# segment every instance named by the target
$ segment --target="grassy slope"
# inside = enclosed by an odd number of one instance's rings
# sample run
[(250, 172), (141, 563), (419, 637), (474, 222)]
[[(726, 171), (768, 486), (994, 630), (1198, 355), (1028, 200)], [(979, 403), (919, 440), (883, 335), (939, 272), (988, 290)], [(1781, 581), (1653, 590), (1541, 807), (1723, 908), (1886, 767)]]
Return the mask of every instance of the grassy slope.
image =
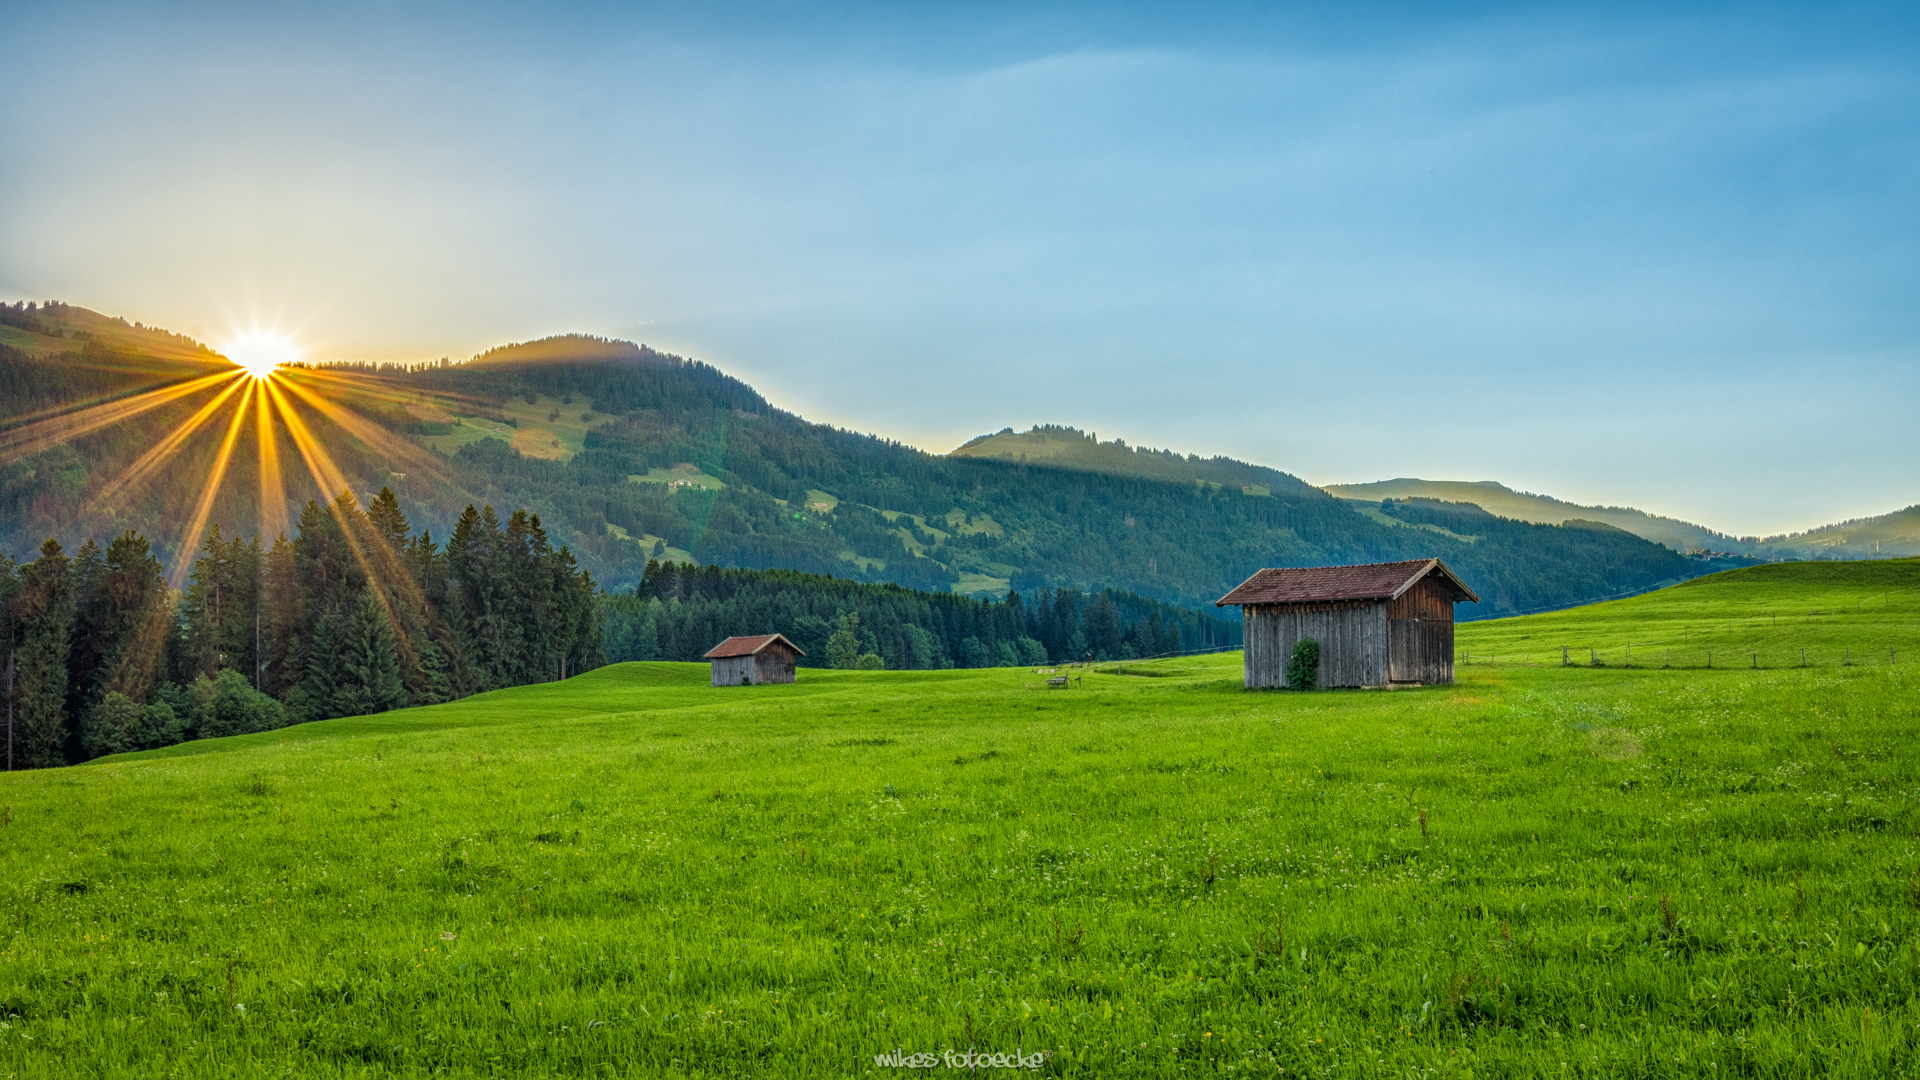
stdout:
[(1857, 559), (1889, 555), (1920, 555), (1920, 504), (1901, 510), (1856, 522), (1826, 526), (1793, 536), (1768, 539), (1755, 547), (1755, 554)]
[(1398, 479), (1371, 483), (1344, 485), (1324, 485), (1324, 490), (1346, 499), (1375, 503), (1387, 498), (1430, 498), (1453, 502), (1470, 502), (1498, 516), (1536, 523), (1559, 524), (1570, 519), (1598, 521), (1681, 551), (1701, 549), (1729, 550), (1734, 539), (1699, 525), (1623, 507), (1582, 506), (1551, 497), (1515, 491), (1493, 481), (1468, 482)]
[[(1048, 691), (1030, 671), (805, 673), (797, 686), (712, 690), (696, 665), (633, 664), (442, 706), (185, 746), (63, 770), (0, 776), (1, 831), (0, 1070), (10, 1075), (580, 1075), (854, 1075), (889, 1049), (1049, 1049), (1062, 1076), (1174, 1075), (1231, 1068), (1266, 1075), (1895, 1075), (1919, 1066), (1915, 667), (1745, 671), (1472, 667), (1454, 687), (1384, 693), (1246, 694), (1230, 656), (1166, 662), (1164, 678), (1088, 674), (1080, 689)], [(1876, 625), (1872, 605), (1842, 619), (1863, 645), (1910, 642), (1910, 625)], [(1689, 605), (1725, 586), (1713, 581), (1663, 594)], [(1838, 581), (1804, 583), (1838, 597), (1873, 591)]]
[(1507, 662), (1559, 663), (1563, 645), (1572, 661), (1625, 665), (1631, 645), (1634, 663), (1698, 667), (1713, 664), (1778, 668), (1806, 664), (1890, 663), (1899, 650), (1913, 650), (1912, 660), (1920, 664), (1920, 558), (1849, 563), (1778, 563), (1718, 574), (1655, 593), (1566, 611), (1462, 625), (1456, 644), (1465, 651)]
[(450, 456), (466, 444), (488, 438), (501, 438), (527, 457), (551, 460), (569, 460), (583, 449), (586, 431), (612, 418), (592, 411), (590, 405), (579, 398), (567, 404), (546, 395), (536, 395), (536, 401), (530, 404), (522, 397), (513, 397), (500, 407), (500, 412), (516, 422), (512, 426), (475, 417), (458, 403), (450, 400), (432, 402), (429, 407), (438, 412), (460, 417), (460, 423), (447, 435), (418, 437), (422, 442)]
[[(32, 313), (35, 318), (63, 330), (88, 332), (104, 344), (160, 358), (202, 361), (209, 356), (190, 338), (153, 327), (140, 326), (84, 308), (67, 305), (42, 308)], [(8, 327), (0, 337), (0, 342), (47, 357), (85, 348), (85, 340), (43, 335)]]

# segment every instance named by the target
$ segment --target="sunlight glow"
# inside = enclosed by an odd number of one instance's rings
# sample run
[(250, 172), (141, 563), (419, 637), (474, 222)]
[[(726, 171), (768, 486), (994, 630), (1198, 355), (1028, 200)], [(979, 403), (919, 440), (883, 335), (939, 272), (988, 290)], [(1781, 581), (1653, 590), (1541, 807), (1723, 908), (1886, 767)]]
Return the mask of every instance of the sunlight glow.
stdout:
[(268, 379), (279, 368), (297, 362), (301, 356), (300, 351), (286, 338), (256, 331), (222, 344), (224, 354), (255, 379)]
[[(209, 523), (220, 510), (220, 494), (238, 464), (248, 460), (240, 445), (250, 432), (256, 445), (258, 497), (254, 502), (262, 544), (285, 536), (291, 514), (282, 440), (312, 478), (312, 491), (340, 523), (347, 548), (369, 578), (399, 583), (406, 575), (386, 564), (398, 557), (382, 548), (363, 548), (349, 512), (354, 504), (351, 482), (329, 448), (357, 448), (355, 467), (366, 468), (366, 457), (429, 479), (442, 474), (440, 457), (361, 414), (361, 409), (402, 410), (422, 395), (373, 373), (322, 370), (301, 365), (302, 352), (286, 337), (257, 331), (228, 339), (220, 354), (234, 364), (203, 375), (190, 365), (170, 383), (116, 397), (105, 395), (12, 418), (0, 426), (0, 466), (12, 465), (29, 456), (121, 423), (141, 424), (134, 437), (118, 436), (107, 452), (133, 454), (133, 460), (107, 479), (79, 510), (82, 518), (113, 514), (155, 494), (154, 480), (171, 464), (193, 462), (201, 484), (174, 524), (184, 524), (168, 585), (184, 588)], [(424, 603), (407, 584), (396, 584), (399, 594), (376, 597), (409, 656), (411, 643), (395, 604), (416, 611)], [(140, 631), (142, 664), (164, 654), (165, 619)], [(136, 366), (127, 370), (144, 378), (173, 372)], [(244, 499), (236, 499), (224, 512), (245, 512)]]

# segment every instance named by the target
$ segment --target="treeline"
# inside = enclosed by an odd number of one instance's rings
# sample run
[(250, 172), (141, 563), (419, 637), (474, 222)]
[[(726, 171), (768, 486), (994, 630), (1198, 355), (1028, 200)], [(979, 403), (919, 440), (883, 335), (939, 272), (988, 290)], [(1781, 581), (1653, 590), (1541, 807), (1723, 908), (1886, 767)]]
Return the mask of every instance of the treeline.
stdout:
[(1142, 657), (1239, 644), (1241, 624), (1112, 589), (1091, 594), (1069, 589), (1040, 589), (1025, 597), (1015, 592), (997, 602), (785, 570), (751, 570), (652, 562), (632, 593), (605, 594), (600, 597), (606, 656), (611, 660), (695, 660), (728, 636), (780, 632), (806, 652), (802, 665), (912, 669), (1007, 666)]
[(130, 530), (101, 545), (89, 539), (73, 557), (51, 539), (23, 566), (0, 557), (0, 645), (4, 645), (7, 768), (55, 767), (106, 754), (443, 701), (490, 689), (564, 677), (603, 664), (592, 580), (566, 547), (554, 547), (537, 517), (518, 510), (503, 524), (490, 507), (466, 509), (443, 548), (426, 529), (414, 536), (392, 490), (384, 488), (364, 510), (349, 492), (325, 507), (308, 501), (292, 540), (230, 537), (210, 528), (186, 590), (175, 599), (147, 539)]

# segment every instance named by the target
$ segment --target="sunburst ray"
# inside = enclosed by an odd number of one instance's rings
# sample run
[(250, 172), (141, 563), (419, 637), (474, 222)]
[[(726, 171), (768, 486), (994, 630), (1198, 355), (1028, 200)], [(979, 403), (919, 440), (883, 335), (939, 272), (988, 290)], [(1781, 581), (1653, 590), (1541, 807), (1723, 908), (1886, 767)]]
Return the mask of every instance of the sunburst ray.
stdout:
[(168, 457), (216, 412), (223, 403), (244, 385), (237, 372), (229, 377), (233, 382), (144, 453), (129, 467), (103, 487), (88, 504), (89, 511), (108, 505), (115, 496), (140, 479)]
[(240, 372), (235, 371), (212, 374), (145, 392), (130, 397), (87, 406), (19, 426), (0, 434), (0, 464), (7, 464), (73, 440), (112, 424), (126, 421), (153, 409), (238, 377)]
[(191, 554), (197, 549), (197, 540), (205, 526), (247, 416), (250, 400), (255, 393), (258, 380), (248, 380), (241, 400), (235, 409), (217, 453), (206, 483), (184, 533), (180, 547), (182, 554), (172, 575), (171, 588), (180, 589), (192, 564)]

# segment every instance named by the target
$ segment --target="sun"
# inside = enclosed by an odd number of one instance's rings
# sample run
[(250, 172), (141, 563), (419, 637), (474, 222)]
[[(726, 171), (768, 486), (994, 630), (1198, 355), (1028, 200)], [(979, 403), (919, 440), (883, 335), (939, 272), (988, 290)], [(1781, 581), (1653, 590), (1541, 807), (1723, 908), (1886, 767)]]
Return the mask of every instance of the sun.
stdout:
[(300, 351), (286, 338), (255, 332), (227, 341), (223, 346), (224, 354), (255, 379), (268, 379), (278, 368), (299, 361)]

